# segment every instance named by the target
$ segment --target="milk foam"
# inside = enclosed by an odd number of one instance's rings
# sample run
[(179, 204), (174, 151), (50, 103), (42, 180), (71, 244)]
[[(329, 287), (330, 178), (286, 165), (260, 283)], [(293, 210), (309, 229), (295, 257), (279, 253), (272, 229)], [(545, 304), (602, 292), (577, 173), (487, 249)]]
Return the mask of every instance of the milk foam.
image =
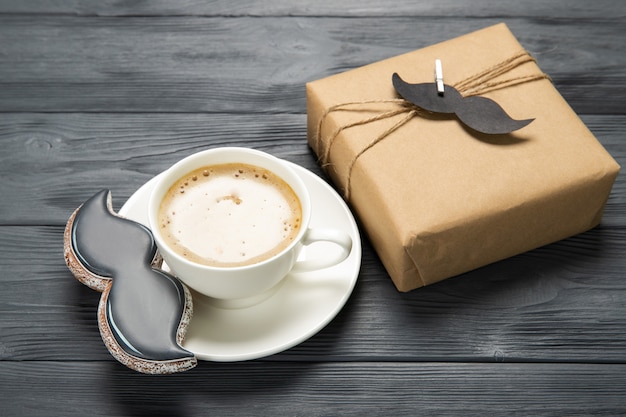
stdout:
[(250, 165), (237, 163), (217, 165), (201, 168), (183, 177), (170, 188), (160, 207), (159, 220), (165, 239), (178, 253), (193, 261), (214, 266), (239, 266), (255, 263), (277, 254), (290, 244), (299, 232), (301, 217), (301, 209), (299, 200), (289, 185), (270, 171)]

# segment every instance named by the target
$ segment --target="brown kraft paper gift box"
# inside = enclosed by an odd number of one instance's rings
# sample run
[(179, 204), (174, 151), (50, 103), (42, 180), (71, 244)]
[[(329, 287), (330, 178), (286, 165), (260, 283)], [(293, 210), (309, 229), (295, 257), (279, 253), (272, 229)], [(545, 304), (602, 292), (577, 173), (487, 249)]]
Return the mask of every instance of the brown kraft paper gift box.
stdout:
[[(389, 112), (399, 108), (398, 98), (391, 81), (394, 72), (410, 83), (433, 83), (435, 59), (442, 60), (445, 84), (452, 85), (490, 68), (502, 68), (509, 58), (524, 50), (505, 24), (499, 24), (448, 41), (316, 81), (307, 83), (308, 140), (329, 175), (356, 213), (398, 290), (407, 291), (436, 282), (588, 230), (599, 223), (619, 167), (543, 74), (534, 61), (525, 62), (479, 82), (480, 95), (494, 100), (514, 119), (535, 119), (531, 124), (510, 134), (486, 135), (469, 129), (454, 117), (420, 113), (402, 122), (407, 112), (391, 116)], [(492, 90), (486, 87), (504, 82)]]

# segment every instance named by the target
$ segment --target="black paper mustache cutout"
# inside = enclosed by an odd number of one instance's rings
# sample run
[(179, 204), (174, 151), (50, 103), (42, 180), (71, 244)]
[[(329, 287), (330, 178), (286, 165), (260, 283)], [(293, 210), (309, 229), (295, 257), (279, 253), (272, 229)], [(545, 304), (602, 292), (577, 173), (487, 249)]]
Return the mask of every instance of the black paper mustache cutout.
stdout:
[(392, 82), (395, 89), (402, 98), (423, 109), (434, 113), (455, 114), (462, 123), (479, 132), (489, 134), (505, 134), (523, 128), (535, 119), (514, 120), (494, 101), (488, 98), (476, 96), (464, 97), (453, 87), (446, 84), (443, 96), (438, 93), (436, 83), (411, 84), (406, 82), (395, 72), (392, 77)]
[[(157, 250), (151, 231), (139, 223), (115, 215), (111, 208), (109, 190), (102, 190), (87, 201), (78, 209), (71, 225), (71, 243), (74, 254), (82, 267), (96, 276), (94, 283), (82, 282), (103, 292), (101, 303), (106, 298), (105, 312), (107, 328), (99, 319), (100, 333), (110, 331), (119, 347), (128, 355), (139, 360), (154, 361), (183, 361), (185, 370), (195, 365), (196, 360), (193, 354), (180, 346), (179, 342), (182, 338), (179, 333), (186, 306), (191, 300), (186, 294), (186, 289), (178, 279), (163, 271), (152, 267)], [(121, 361), (111, 347), (107, 345), (114, 357)], [(100, 279), (108, 282), (99, 283)]]

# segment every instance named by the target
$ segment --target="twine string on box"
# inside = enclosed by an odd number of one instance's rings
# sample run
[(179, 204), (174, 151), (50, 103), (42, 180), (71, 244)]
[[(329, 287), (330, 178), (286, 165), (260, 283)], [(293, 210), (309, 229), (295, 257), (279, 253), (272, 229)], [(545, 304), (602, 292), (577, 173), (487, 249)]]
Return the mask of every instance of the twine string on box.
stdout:
[[(326, 170), (331, 165), (329, 161), (332, 146), (342, 131), (356, 126), (360, 126), (401, 115), (405, 115), (399, 121), (377, 136), (348, 162), (348, 171), (344, 193), (344, 199), (350, 200), (352, 171), (357, 160), (366, 152), (389, 136), (393, 132), (402, 127), (417, 115), (430, 113), (401, 98), (394, 99), (379, 99), (347, 102), (334, 105), (325, 110), (318, 122), (315, 141), (320, 165)], [(455, 89), (465, 97), (475, 96), (516, 85), (543, 79), (551, 79), (548, 75), (542, 72), (534, 74), (509, 78), (501, 80), (494, 79), (528, 62), (535, 62), (534, 58), (526, 51), (522, 50), (508, 58), (486, 69), (468, 77), (452, 85)], [(325, 148), (321, 135), (323, 123), (326, 117), (333, 112), (342, 111), (364, 111), (368, 105), (390, 105), (396, 107), (392, 109), (339, 127), (328, 136)]]
[(527, 51), (522, 50), (509, 58), (482, 71), (456, 83), (453, 85), (462, 95), (466, 97), (483, 94), (492, 91), (523, 83), (544, 79), (550, 79), (548, 75), (542, 72), (541, 73), (515, 77), (499, 81), (491, 81), (495, 78), (512, 70), (517, 67), (529, 62), (537, 62)]

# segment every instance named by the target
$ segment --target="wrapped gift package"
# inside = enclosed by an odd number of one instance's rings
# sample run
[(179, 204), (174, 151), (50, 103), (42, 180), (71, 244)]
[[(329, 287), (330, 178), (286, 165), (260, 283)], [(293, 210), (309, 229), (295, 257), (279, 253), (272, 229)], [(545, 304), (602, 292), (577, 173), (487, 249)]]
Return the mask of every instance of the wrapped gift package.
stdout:
[[(619, 167), (557, 91), (550, 80), (503, 23), (447, 41), (309, 83), (307, 89), (308, 141), (327, 173), (353, 209), (398, 290), (407, 291), (436, 282), (588, 230), (599, 223)], [(514, 120), (535, 119), (527, 125), (509, 133), (482, 133), (466, 125), (455, 115), (424, 111), (406, 103), (394, 88), (392, 80), (394, 72), (408, 83), (434, 83), (435, 60), (442, 62), (444, 84), (457, 86), (463, 96), (478, 96), (492, 99)]]

